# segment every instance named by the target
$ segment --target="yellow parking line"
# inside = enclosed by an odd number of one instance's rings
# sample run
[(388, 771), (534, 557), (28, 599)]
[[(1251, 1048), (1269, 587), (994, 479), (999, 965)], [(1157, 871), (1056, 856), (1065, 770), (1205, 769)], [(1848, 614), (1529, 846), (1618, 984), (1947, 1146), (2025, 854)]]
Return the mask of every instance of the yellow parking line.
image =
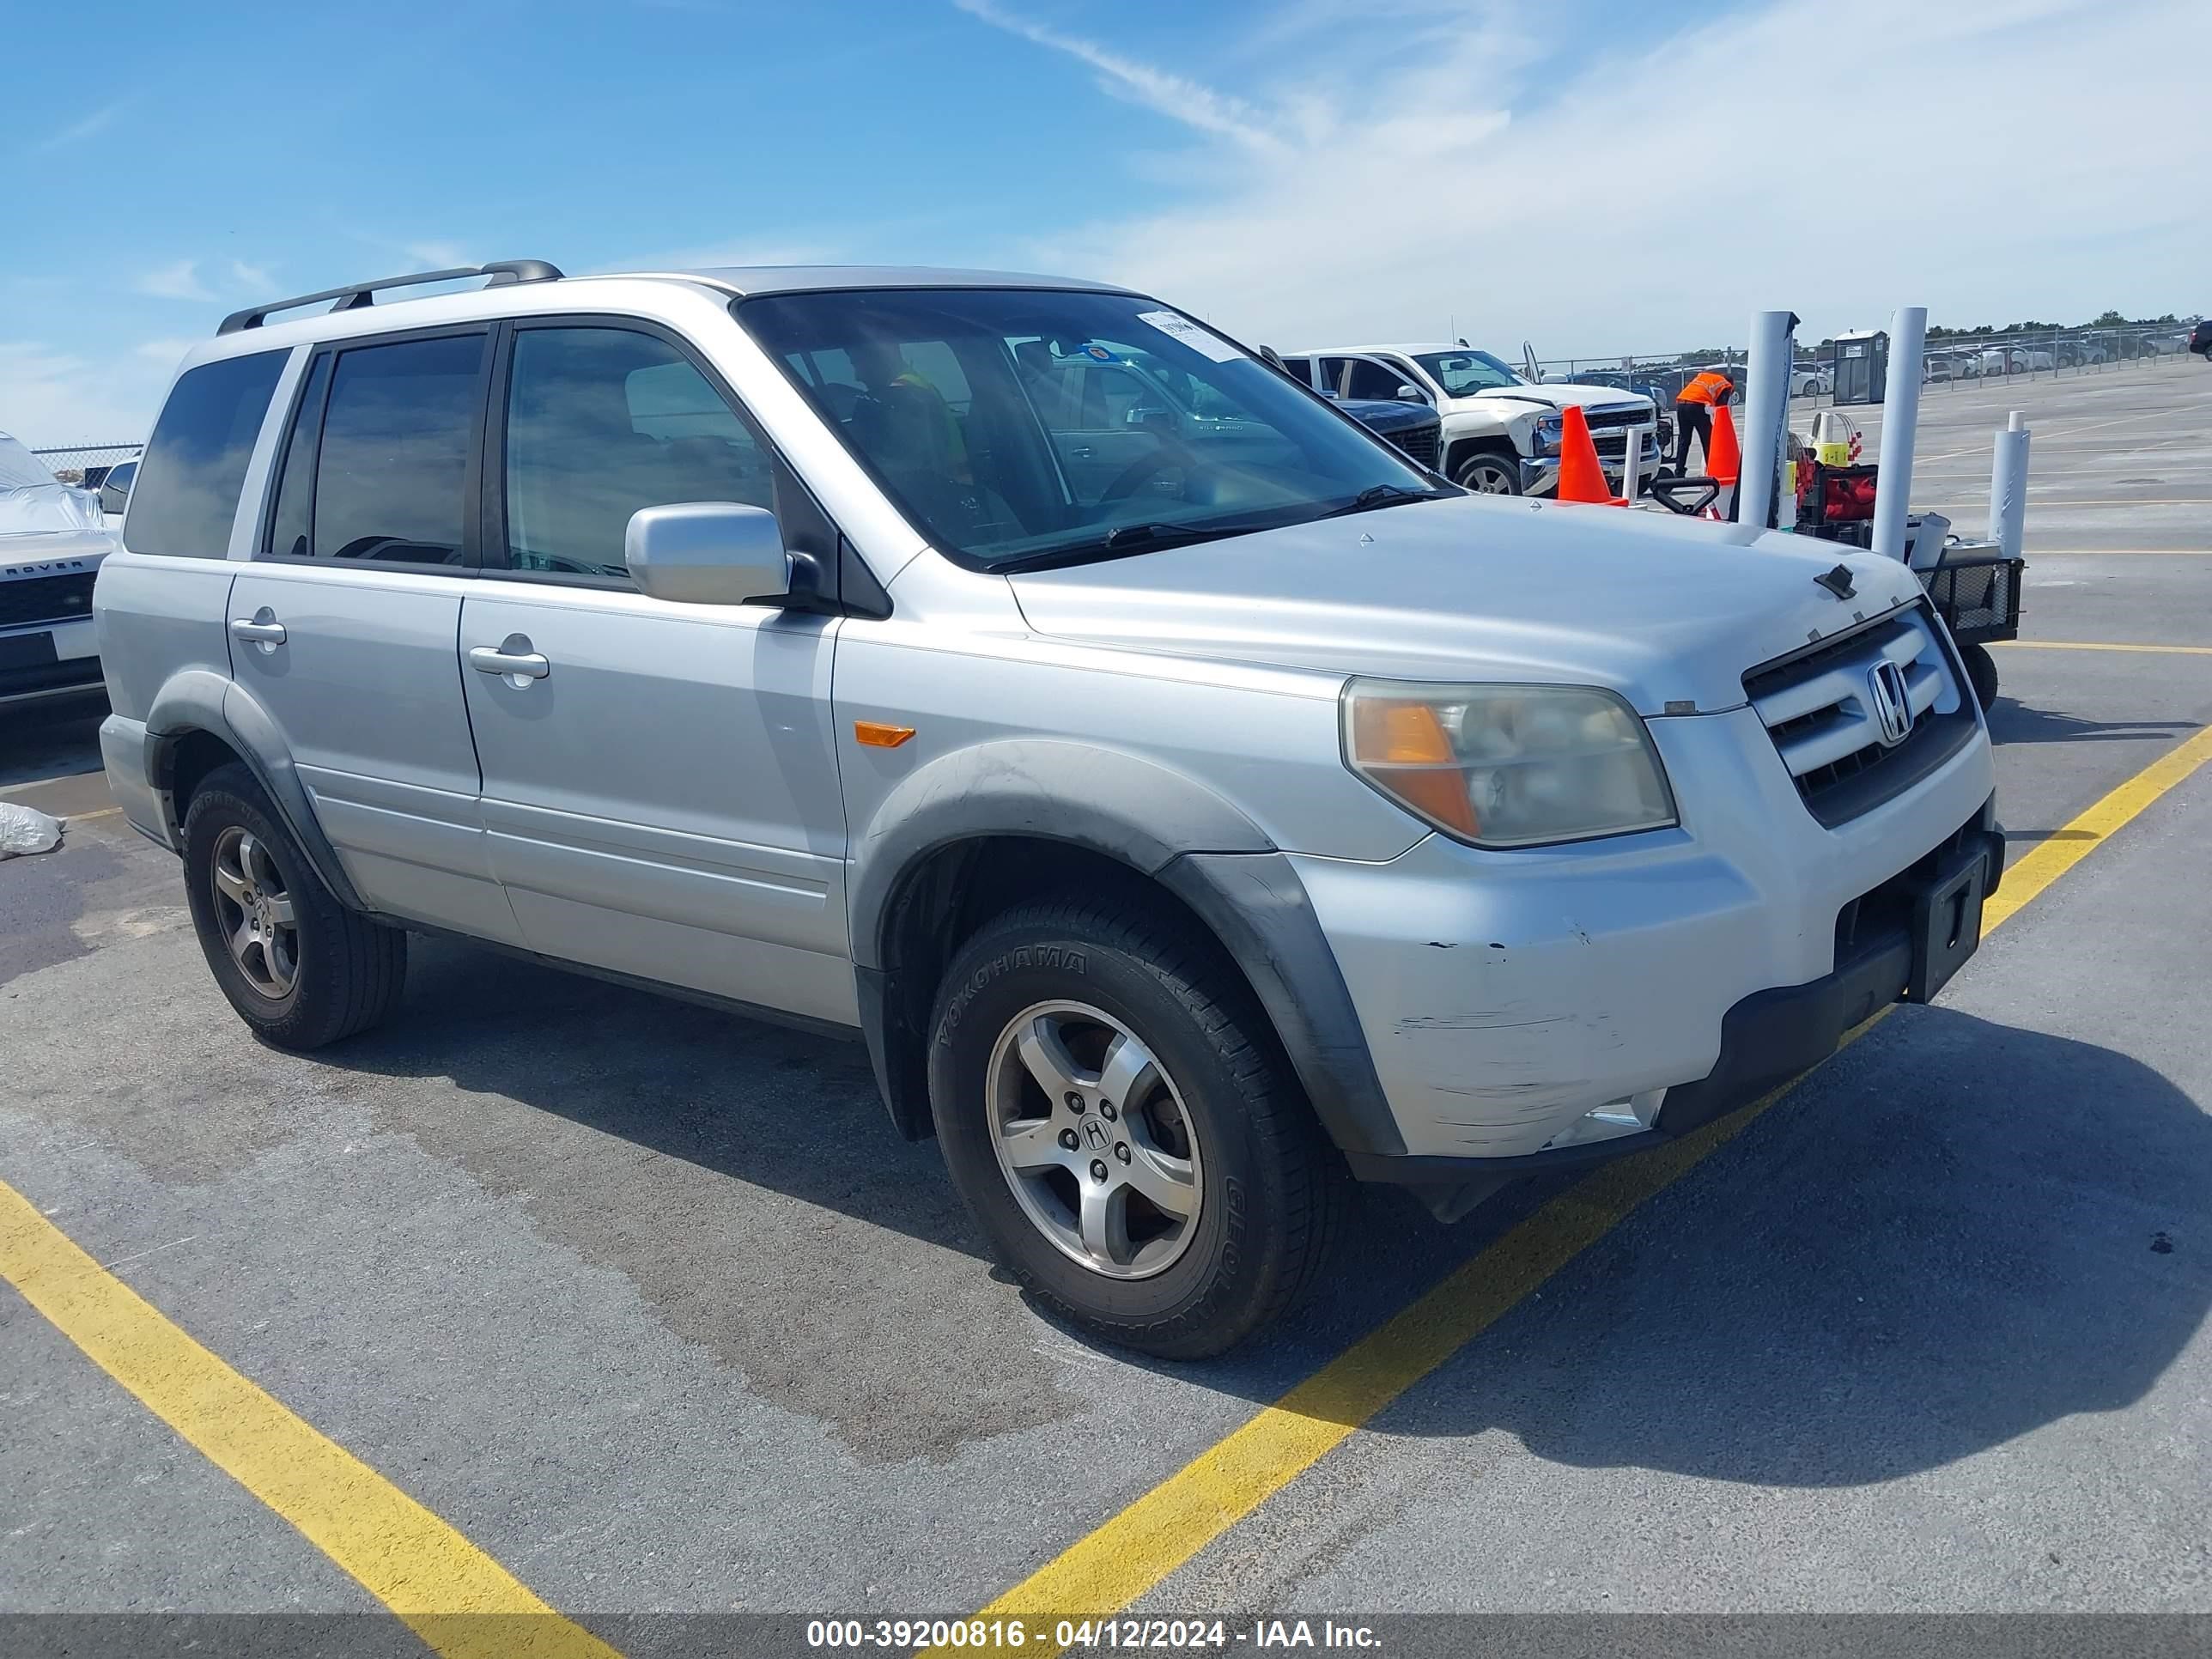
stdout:
[(2095, 651), (2163, 654), (2212, 655), (2212, 647), (2167, 644), (2014, 640), (1992, 642), (1993, 648)]
[[(984, 1608), (981, 1620), (1024, 1620), (1031, 1639), (1050, 1655), (1053, 1620), (1113, 1615), (1129, 1607), (1437, 1368), (1656, 1194), (1674, 1183), (1796, 1086), (1794, 1082), (1698, 1132), (1641, 1156), (1602, 1167), (1518, 1224), (1396, 1316)], [(1984, 912), (1986, 935), (2212, 756), (2212, 727), (2207, 727), (2114, 790), (2014, 864)], [(1847, 1046), (1889, 1012), (1887, 1008), (1844, 1037)]]
[(2113, 834), (2212, 757), (2212, 727), (2206, 727), (2149, 765), (2069, 823), (2064, 830), (2022, 854), (2006, 872), (2002, 889), (1986, 902), (1984, 919), (1985, 933), (2020, 909)]
[(553, 1610), (464, 1535), (229, 1367), (96, 1262), (11, 1187), (0, 1181), (0, 1274), (74, 1344), (190, 1443), (294, 1527), (447, 1659), (620, 1659), (615, 1650)]

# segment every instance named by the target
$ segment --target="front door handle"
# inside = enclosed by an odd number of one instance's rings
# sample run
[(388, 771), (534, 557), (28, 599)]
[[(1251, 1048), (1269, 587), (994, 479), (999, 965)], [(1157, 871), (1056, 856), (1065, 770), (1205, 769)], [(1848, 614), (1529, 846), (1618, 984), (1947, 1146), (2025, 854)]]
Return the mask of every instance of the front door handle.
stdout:
[(532, 681), (545, 678), (550, 673), (549, 659), (536, 651), (526, 635), (510, 634), (499, 647), (471, 647), (466, 654), (471, 666), (482, 672), (501, 676), (519, 689)]
[(285, 641), (288, 635), (285, 627), (276, 619), (270, 607), (262, 606), (249, 618), (232, 618), (228, 626), (233, 637), (252, 642), (265, 653), (272, 653), (276, 646)]

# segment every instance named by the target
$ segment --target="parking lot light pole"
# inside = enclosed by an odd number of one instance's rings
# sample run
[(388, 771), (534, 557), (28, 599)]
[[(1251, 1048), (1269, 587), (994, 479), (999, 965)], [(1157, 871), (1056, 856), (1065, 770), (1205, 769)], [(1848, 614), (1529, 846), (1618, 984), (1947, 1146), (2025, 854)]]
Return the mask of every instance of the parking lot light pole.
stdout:
[(1876, 495), (1870, 550), (1901, 561), (1906, 555), (1905, 535), (1927, 316), (1925, 307), (1900, 307), (1893, 317), (1880, 447)]
[(1740, 490), (1736, 521), (1764, 527), (1772, 523), (1778, 489), (1778, 473), (1784, 453), (1790, 382), (1794, 365), (1793, 331), (1800, 319), (1790, 311), (1767, 311), (1753, 314), (1747, 366)]

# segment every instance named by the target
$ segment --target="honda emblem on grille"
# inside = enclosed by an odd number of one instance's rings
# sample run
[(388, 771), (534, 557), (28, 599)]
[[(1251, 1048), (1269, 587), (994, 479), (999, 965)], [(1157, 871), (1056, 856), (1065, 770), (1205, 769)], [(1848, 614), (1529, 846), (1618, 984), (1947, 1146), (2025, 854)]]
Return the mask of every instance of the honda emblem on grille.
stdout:
[(1884, 658), (1868, 671), (1869, 703), (1882, 745), (1892, 748), (1903, 741), (1911, 730), (1913, 721), (1906, 682), (1902, 670), (1894, 661)]

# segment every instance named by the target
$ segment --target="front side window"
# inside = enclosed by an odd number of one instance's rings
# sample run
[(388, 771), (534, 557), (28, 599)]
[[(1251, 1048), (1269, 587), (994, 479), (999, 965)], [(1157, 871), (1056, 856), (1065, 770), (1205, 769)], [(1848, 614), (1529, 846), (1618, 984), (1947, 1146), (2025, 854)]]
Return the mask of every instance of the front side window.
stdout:
[(277, 350), (224, 359), (191, 369), (179, 379), (156, 423), (130, 503), (127, 543), (132, 551), (168, 556), (220, 558), (226, 557), (239, 497), (256, 441), (288, 353)]
[(311, 545), (317, 558), (434, 565), (463, 564), (470, 503), (466, 486), (487, 336), (466, 333), (343, 349), (334, 357), (314, 475)]
[(735, 313), (919, 530), (950, 555), (990, 569), (1103, 556), (1310, 520), (1335, 511), (1439, 493), (1394, 450), (1290, 386), (1267, 364), (1156, 301), (1124, 295), (1025, 289), (831, 291), (755, 297), (738, 302)]
[(1355, 359), (1350, 363), (1346, 383), (1346, 395), (1352, 398), (1388, 401), (1399, 398), (1400, 387), (1415, 384), (1398, 368), (1371, 359)]
[(691, 501), (724, 501), (774, 509), (774, 475), (768, 453), (715, 387), (674, 347), (653, 335), (613, 327), (532, 327), (517, 331), (508, 386), (504, 465), (507, 562), (512, 569), (574, 575), (624, 578), (624, 537), (630, 517), (641, 507)]
[(1418, 355), (1414, 361), (1452, 397), (1465, 397), (1485, 392), (1507, 389), (1525, 384), (1521, 376), (1499, 360), (1484, 351), (1464, 349)]

